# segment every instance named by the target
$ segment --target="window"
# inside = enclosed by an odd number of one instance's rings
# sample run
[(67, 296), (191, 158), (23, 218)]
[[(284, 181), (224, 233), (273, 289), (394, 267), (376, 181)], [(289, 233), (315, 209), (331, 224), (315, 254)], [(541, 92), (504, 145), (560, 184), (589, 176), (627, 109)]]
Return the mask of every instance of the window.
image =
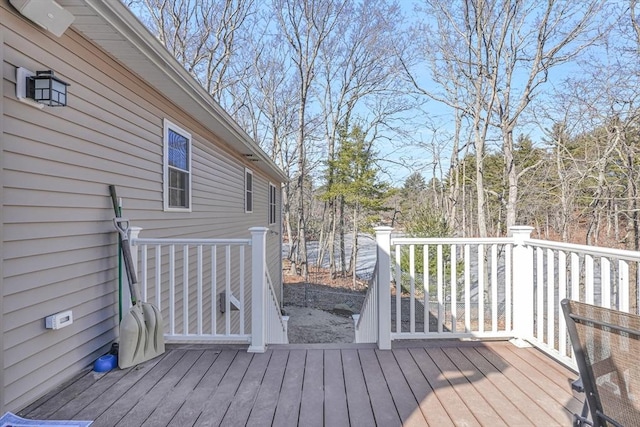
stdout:
[(253, 209), (253, 174), (251, 170), (245, 168), (245, 213), (252, 213)]
[(269, 182), (269, 205), (268, 220), (268, 224), (271, 225), (276, 223), (276, 217), (277, 211), (276, 206), (276, 198), (277, 194), (275, 185)]
[(165, 119), (164, 122), (164, 210), (172, 210), (191, 211), (191, 135), (177, 126)]

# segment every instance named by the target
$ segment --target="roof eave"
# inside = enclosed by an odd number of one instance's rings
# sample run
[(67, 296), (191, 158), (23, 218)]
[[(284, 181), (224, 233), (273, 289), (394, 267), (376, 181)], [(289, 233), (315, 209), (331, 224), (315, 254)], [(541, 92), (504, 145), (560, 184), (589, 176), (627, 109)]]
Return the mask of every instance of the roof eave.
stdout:
[[(153, 87), (160, 92), (174, 91), (176, 96), (169, 97), (181, 108), (247, 158), (254, 162), (257, 168), (261, 169), (273, 178), (278, 179), (283, 182), (288, 179), (284, 173), (246, 133), (235, 121), (185, 69), (147, 29), (126, 6), (119, 1), (84, 0), (85, 4), (101, 19), (107, 23), (123, 37), (122, 43), (127, 43), (139, 53), (140, 57), (133, 59), (131, 55), (119, 55), (118, 42), (111, 39), (104, 39), (99, 31), (92, 33), (93, 26), (83, 26), (79, 29), (85, 36), (104, 49)], [(76, 20), (72, 26), (81, 26), (81, 21)]]

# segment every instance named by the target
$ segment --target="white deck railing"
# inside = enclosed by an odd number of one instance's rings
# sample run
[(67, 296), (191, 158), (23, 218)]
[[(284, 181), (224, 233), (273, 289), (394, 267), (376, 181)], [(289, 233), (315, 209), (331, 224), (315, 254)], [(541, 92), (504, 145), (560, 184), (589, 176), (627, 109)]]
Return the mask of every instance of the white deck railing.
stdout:
[(377, 342), (380, 348), (391, 348), (391, 340), (438, 338), (514, 338), (531, 343), (566, 363), (573, 364), (568, 338), (559, 302), (566, 297), (598, 305), (626, 311), (635, 306), (640, 252), (558, 243), (530, 238), (531, 227), (512, 227), (511, 237), (476, 239), (438, 238), (392, 238), (390, 227), (378, 227), (376, 235), (378, 250), (378, 272), (376, 285), (370, 287), (356, 325), (356, 342)]
[(561, 299), (567, 298), (617, 310), (629, 312), (632, 305), (637, 310), (637, 295), (638, 267), (640, 267), (640, 252), (555, 242), (533, 239), (529, 239), (525, 242), (531, 248), (533, 268), (533, 318), (532, 333), (528, 338), (533, 344), (568, 364), (574, 364), (573, 357), (560, 304)]
[(279, 305), (271, 278), (267, 270), (266, 272), (266, 279), (268, 286), (268, 294), (265, 300), (266, 306), (265, 308), (267, 343), (280, 344), (288, 344), (288, 338), (287, 333), (289, 316), (283, 316)]
[[(429, 338), (500, 337), (511, 335), (511, 263), (512, 241), (508, 239), (435, 239), (391, 238), (391, 244), (394, 255), (392, 293), (394, 315), (392, 321), (392, 339)], [(416, 254), (421, 254), (421, 265), (428, 268), (418, 270)]]
[[(286, 342), (286, 323), (282, 318), (272, 285), (267, 279), (266, 256), (266, 228), (257, 227), (250, 229), (251, 239), (163, 239), (139, 237), (140, 228), (134, 228), (130, 231), (134, 260), (139, 272), (138, 276), (143, 300), (151, 302), (159, 308), (163, 316), (166, 342), (187, 342), (250, 343), (249, 352), (264, 352), (267, 344)], [(251, 314), (251, 328), (247, 322), (247, 313)], [(251, 262), (251, 269), (247, 268), (247, 257)]]
[(378, 266), (376, 262), (373, 273), (368, 285), (368, 289), (364, 299), (360, 314), (356, 314), (352, 315), (354, 322), (355, 338), (355, 342), (360, 343), (376, 343), (378, 340), (378, 300), (377, 296), (378, 288), (377, 284)]

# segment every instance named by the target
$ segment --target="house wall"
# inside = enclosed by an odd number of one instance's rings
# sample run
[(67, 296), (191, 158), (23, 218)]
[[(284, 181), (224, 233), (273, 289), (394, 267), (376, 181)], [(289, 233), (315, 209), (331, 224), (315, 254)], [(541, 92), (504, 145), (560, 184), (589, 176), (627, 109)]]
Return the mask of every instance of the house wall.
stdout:
[[(106, 351), (117, 336), (117, 237), (111, 222), (113, 215), (108, 185), (115, 184), (124, 202), (124, 214), (136, 225), (143, 228), (142, 237), (249, 237), (248, 227), (267, 225), (268, 187), (269, 177), (136, 76), (70, 28), (60, 39), (51, 35), (16, 13), (6, 0), (0, 0), (0, 34), (2, 58), (2, 106), (1, 175), (2, 215), (0, 250), (2, 265), (0, 303), (2, 307), (0, 369), (1, 411), (20, 409), (91, 363)], [(164, 117), (192, 134), (193, 212), (163, 212), (162, 139)], [(60, 78), (70, 83), (68, 107), (38, 109), (17, 100), (15, 96), (15, 69), (20, 66), (33, 70), (53, 69)], [(56, 331), (44, 329), (44, 317), (65, 310), (73, 310), (74, 324)], [(254, 171), (254, 213), (244, 214), (244, 167)], [(279, 258), (273, 255), (269, 257), (271, 277), (276, 285), (281, 281)], [(270, 254), (279, 253), (281, 235), (269, 234)], [(280, 222), (271, 229), (280, 231)]]
[[(4, 156), (0, 155), (0, 268), (0, 272), (4, 271), (4, 252), (3, 250), (4, 234), (3, 230), (4, 218), (3, 214), (4, 210), (3, 202), (4, 198), (3, 190), (4, 174)], [(4, 383), (4, 328), (0, 325), (0, 412), (4, 413), (3, 408), (3, 402), (5, 402)], [(3, 120), (4, 102), (0, 102), (0, 153), (1, 155), (4, 151), (4, 131)], [(0, 317), (4, 312), (4, 293), (3, 274), (0, 273)], [(4, 64), (4, 31), (0, 31), (0, 64)], [(4, 84), (0, 84), (0, 100), (4, 99)], [(5, 322), (1, 316), (2, 324)]]

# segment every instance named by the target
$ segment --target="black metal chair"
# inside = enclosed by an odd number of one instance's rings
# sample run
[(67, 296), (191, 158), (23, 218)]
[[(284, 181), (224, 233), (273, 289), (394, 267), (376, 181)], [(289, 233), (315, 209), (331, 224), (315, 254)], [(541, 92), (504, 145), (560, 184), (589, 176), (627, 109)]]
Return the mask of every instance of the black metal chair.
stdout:
[(623, 426), (627, 427), (640, 426), (640, 316), (565, 299), (561, 303), (585, 394), (591, 420), (587, 419), (585, 410), (582, 415), (574, 414), (574, 426), (592, 425), (596, 427), (603, 426)]

